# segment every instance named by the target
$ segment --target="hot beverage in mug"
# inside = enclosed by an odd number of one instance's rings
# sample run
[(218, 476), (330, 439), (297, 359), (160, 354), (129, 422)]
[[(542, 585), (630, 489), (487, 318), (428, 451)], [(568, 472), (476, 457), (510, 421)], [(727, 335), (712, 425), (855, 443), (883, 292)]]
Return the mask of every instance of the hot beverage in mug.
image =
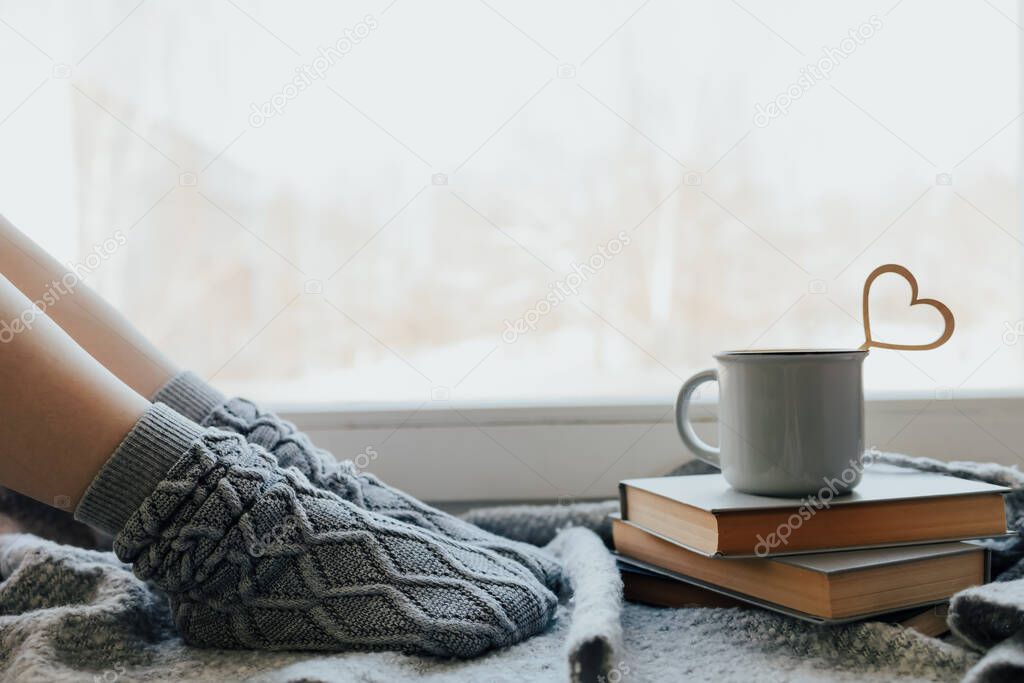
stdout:
[[(676, 424), (684, 443), (698, 458), (720, 467), (727, 482), (739, 491), (763, 495), (796, 497), (812, 494), (829, 484), (838, 492), (847, 492), (859, 483), (861, 475), (860, 460), (864, 450), (864, 415), (862, 366), (867, 350), (787, 350), (779, 351), (731, 351), (714, 355), (718, 368), (697, 373), (682, 386), (676, 405)], [(719, 448), (706, 444), (695, 433), (687, 415), (692, 392), (707, 381), (719, 382)]]
[[(864, 408), (862, 366), (870, 347), (885, 349), (924, 350), (938, 348), (952, 337), (955, 321), (949, 308), (934, 299), (918, 298), (918, 282), (906, 267), (891, 263), (872, 270), (863, 286), (862, 305), (865, 340), (859, 349), (750, 351), (729, 351), (714, 355), (718, 367), (698, 373), (685, 382), (676, 401), (675, 420), (682, 441), (697, 457), (720, 468), (726, 481), (738, 491), (762, 495), (796, 497), (815, 494), (826, 486), (836, 492), (849, 492), (860, 482), (862, 471), (861, 460), (864, 450)], [(869, 294), (872, 283), (885, 272), (901, 276), (911, 286), (910, 306), (921, 305), (934, 308), (944, 321), (944, 329), (938, 337), (926, 344), (897, 344), (873, 339), (869, 313)], [(704, 382), (719, 382), (719, 448), (708, 445), (697, 436), (687, 414), (693, 392)]]

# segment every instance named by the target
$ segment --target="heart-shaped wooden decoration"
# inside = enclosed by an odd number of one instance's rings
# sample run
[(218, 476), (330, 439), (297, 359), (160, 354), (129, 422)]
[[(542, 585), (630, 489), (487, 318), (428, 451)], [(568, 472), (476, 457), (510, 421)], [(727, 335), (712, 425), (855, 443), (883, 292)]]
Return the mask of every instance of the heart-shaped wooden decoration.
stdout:
[[(947, 342), (952, 336), (955, 326), (954, 316), (948, 307), (941, 302), (933, 299), (918, 298), (918, 284), (915, 278), (906, 267), (896, 264), (885, 264), (872, 271), (865, 282), (863, 293), (863, 321), (865, 332), (865, 342), (860, 348), (865, 350), (871, 347), (904, 350), (928, 350), (936, 348)], [(872, 284), (876, 278), (885, 273), (895, 273), (907, 280), (911, 287), (911, 306), (918, 305), (926, 305), (935, 308), (943, 318), (945, 326), (943, 333), (935, 340), (927, 344), (916, 345), (896, 344), (872, 340), (869, 315), (869, 294)]]

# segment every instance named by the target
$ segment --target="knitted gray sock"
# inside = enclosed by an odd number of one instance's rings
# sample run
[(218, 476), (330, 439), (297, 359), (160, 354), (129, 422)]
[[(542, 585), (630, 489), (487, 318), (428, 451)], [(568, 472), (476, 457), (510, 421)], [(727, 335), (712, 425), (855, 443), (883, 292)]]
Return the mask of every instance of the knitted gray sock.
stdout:
[(316, 486), (331, 491), (361, 507), (498, 553), (524, 565), (552, 591), (560, 592), (564, 584), (564, 574), (557, 560), (537, 547), (498, 536), (421, 502), (412, 496), (387, 485), (371, 474), (360, 472), (351, 460), (339, 461), (327, 451), (315, 447), (306, 435), (272, 413), (263, 411), (250, 401), (238, 398), (228, 399), (192, 372), (183, 372), (168, 382), (151, 400), (166, 404), (200, 425), (215, 427), (240, 434), (249, 442), (263, 447), (275, 456), (282, 467), (295, 467)]
[(175, 624), (188, 644), (209, 647), (284, 650), (390, 649), (444, 656), (468, 657), (527, 638), (549, 625), (557, 605), (556, 598), (519, 564), (491, 552), (364, 510), (328, 491), (313, 486), (298, 470), (280, 467), (273, 455), (238, 435), (220, 430), (201, 428), (160, 403), (142, 417), (90, 485), (76, 511), (77, 519), (115, 535), (114, 549), (120, 559), (133, 564), (136, 575), (168, 593)]

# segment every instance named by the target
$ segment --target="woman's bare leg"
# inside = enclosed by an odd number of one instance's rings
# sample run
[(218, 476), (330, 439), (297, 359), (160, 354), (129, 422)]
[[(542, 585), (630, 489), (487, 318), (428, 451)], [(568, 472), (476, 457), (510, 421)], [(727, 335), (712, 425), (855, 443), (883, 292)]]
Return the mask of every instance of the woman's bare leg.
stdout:
[(149, 402), (108, 371), (49, 318), (38, 310), (26, 296), (7, 279), (0, 275), (0, 484), (56, 507), (73, 509), (103, 464), (149, 407)]
[(31, 301), (44, 301), (46, 314), (96, 360), (142, 396), (149, 397), (179, 372), (178, 368), (123, 316), (101, 297), (87, 287), (76, 275), (0, 215), (0, 272)]
[[(56, 507), (74, 508), (77, 518), (115, 536), (117, 557), (132, 564), (136, 575), (168, 593), (175, 622), (187, 643), (210, 647), (294, 650), (398, 649), (431, 655), (468, 657), (515, 643), (546, 628), (554, 616), (558, 600), (522, 566), (498, 555), (364, 510), (335, 494), (317, 489), (292, 468), (285, 469), (265, 450), (230, 432), (201, 428), (162, 403), (153, 405), (103, 367), (5, 278), (0, 275), (0, 483)], [(314, 632), (306, 627), (313, 606), (323, 613)], [(305, 582), (298, 593), (292, 576)]]
[[(553, 590), (562, 584), (562, 572), (558, 564), (533, 548), (497, 537), (422, 503), (373, 479), (360, 480), (337, 463), (333, 455), (315, 448), (304, 435), (281, 438), (294, 428), (242, 400), (229, 400), (192, 373), (181, 374), (149, 341), (100, 297), (80, 284), (74, 293), (48, 306), (46, 312), (76, 341), (111, 372), (143, 396), (163, 402), (191, 421), (243, 434), (245, 438), (271, 451), (283, 466), (297, 467), (319, 487), (347, 496), (354, 490), (360, 490), (361, 504), (420, 527), (493, 550), (520, 562)], [(0, 271), (33, 300), (41, 297), (68, 273), (66, 268), (0, 216)], [(6, 506), (8, 514), (18, 512), (17, 506)], [(14, 516), (30, 519), (33, 513)], [(6, 509), (0, 497), (0, 514)], [(256, 421), (261, 429), (252, 429)]]

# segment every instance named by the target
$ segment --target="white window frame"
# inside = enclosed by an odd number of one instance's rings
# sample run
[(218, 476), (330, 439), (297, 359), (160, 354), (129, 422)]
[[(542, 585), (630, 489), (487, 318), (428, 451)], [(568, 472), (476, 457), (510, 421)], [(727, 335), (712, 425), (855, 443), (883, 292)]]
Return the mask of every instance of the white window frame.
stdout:
[[(533, 405), (437, 403), (323, 408), (282, 407), (282, 415), (310, 434), (316, 444), (342, 459), (351, 459), (383, 479), (426, 500), (438, 502), (497, 502), (601, 499), (615, 496), (615, 483), (621, 478), (660, 475), (693, 458), (678, 439), (671, 403), (653, 400), (632, 402), (550, 403)], [(1019, 466), (1024, 462), (1024, 395), (963, 396), (940, 391), (935, 394), (896, 398), (869, 396), (866, 405), (866, 446), (947, 460), (979, 460)], [(698, 401), (691, 412), (701, 437), (714, 441), (717, 422), (717, 405)]]

